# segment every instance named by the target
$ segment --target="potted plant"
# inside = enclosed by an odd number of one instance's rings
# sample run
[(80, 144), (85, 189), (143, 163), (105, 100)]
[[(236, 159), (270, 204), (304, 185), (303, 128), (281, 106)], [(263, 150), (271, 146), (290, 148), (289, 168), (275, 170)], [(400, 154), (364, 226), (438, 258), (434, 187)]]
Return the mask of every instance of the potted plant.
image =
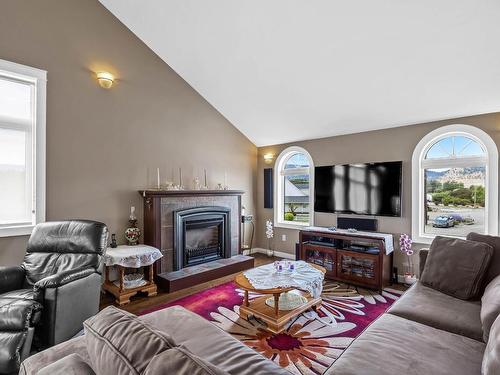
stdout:
[(405, 284), (411, 285), (415, 283), (417, 279), (414, 272), (412, 258), (413, 253), (412, 246), (412, 240), (408, 234), (401, 234), (399, 243), (400, 245), (400, 251), (404, 253), (407, 257), (407, 265), (404, 274), (404, 280)]

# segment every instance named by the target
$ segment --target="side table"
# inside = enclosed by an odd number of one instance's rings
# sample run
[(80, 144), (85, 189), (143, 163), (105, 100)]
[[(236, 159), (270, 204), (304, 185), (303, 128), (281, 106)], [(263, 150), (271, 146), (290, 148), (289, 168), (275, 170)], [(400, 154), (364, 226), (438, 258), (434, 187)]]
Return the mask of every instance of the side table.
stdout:
[[(157, 287), (154, 281), (153, 266), (156, 261), (162, 257), (161, 252), (156, 248), (146, 245), (137, 245), (133, 246), (121, 245), (116, 248), (107, 248), (104, 256), (105, 272), (105, 280), (102, 287), (104, 291), (107, 291), (116, 297), (116, 303), (121, 306), (130, 302), (130, 298), (140, 292), (146, 292), (148, 297), (153, 296), (157, 294)], [(125, 284), (125, 272), (127, 268), (139, 270), (144, 267), (144, 276), (145, 280), (142, 285), (135, 287), (127, 288)], [(111, 267), (116, 267), (119, 274), (118, 285), (110, 280), (109, 273)]]

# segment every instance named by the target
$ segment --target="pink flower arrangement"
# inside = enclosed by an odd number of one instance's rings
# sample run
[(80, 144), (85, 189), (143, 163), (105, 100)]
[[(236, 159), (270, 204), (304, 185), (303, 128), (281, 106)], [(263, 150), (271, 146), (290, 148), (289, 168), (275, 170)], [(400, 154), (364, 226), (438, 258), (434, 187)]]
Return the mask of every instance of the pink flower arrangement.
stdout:
[(412, 241), (409, 235), (407, 234), (401, 234), (399, 243), (400, 245), (400, 251), (404, 252), (407, 256), (409, 256), (413, 255), (412, 245)]
[(414, 274), (413, 269), (412, 260), (411, 256), (413, 255), (412, 244), (412, 240), (408, 234), (401, 234), (399, 243), (400, 247), (400, 251), (404, 253), (407, 257), (408, 261), (408, 270), (405, 274), (405, 278), (408, 277), (413, 278)]

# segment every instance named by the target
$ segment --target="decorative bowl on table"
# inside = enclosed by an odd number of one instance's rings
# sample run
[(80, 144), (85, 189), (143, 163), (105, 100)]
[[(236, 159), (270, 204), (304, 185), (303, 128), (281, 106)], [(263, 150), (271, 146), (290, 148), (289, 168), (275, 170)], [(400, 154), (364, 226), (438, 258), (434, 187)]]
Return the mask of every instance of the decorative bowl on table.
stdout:
[[(124, 275), (124, 288), (126, 289), (130, 289), (142, 286), (146, 284), (148, 282), (144, 279), (144, 275), (141, 273), (130, 273), (132, 274), (128, 274)], [(114, 284), (119, 287), (120, 283), (120, 281), (115, 279)]]
[[(293, 290), (288, 292), (282, 293), (279, 298), (278, 307), (279, 311), (286, 311), (293, 310), (301, 306), (306, 303), (307, 303), (307, 299), (295, 290)], [(269, 297), (271, 298), (266, 299), (265, 303), (270, 307), (274, 308), (275, 303), (274, 302), (274, 297)]]

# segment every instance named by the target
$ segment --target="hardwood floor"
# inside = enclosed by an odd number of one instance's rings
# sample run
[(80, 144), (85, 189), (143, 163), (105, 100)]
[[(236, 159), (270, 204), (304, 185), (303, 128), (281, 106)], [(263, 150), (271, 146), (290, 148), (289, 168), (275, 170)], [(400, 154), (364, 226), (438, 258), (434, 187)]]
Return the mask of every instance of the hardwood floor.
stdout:
[[(151, 307), (170, 302), (183, 297), (194, 294), (198, 292), (233, 280), (236, 274), (233, 274), (201, 284), (172, 293), (161, 292), (160, 289), (157, 295), (149, 298), (142, 294), (132, 297), (130, 303), (121, 307), (123, 309), (129, 312), (136, 314), (143, 310), (147, 309)], [(273, 262), (276, 260), (280, 260), (280, 258), (268, 257), (262, 254), (257, 253), (252, 255), (255, 259), (255, 267)], [(115, 297), (107, 293), (101, 295), (100, 308), (101, 310), (106, 307), (114, 304)]]

